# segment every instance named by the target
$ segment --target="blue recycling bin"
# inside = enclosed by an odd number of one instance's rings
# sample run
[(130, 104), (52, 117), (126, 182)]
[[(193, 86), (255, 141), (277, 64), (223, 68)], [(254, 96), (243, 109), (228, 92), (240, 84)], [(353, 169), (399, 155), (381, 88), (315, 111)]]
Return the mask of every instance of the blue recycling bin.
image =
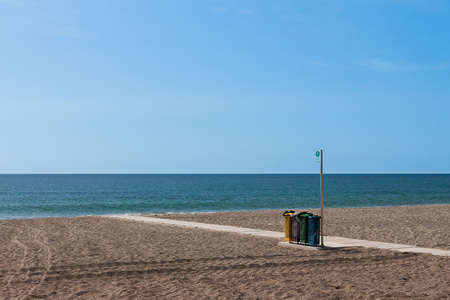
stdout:
[(317, 246), (319, 245), (320, 235), (320, 216), (309, 216), (308, 219), (308, 244), (310, 245)]

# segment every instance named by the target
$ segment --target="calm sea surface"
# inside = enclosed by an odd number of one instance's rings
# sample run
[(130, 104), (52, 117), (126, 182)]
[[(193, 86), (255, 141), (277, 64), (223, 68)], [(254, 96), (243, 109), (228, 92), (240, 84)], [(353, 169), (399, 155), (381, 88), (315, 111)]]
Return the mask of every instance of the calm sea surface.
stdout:
[[(320, 208), (320, 175), (246, 175), (0, 175), (0, 219), (60, 217), (91, 215), (133, 213), (204, 212), (250, 210)], [(332, 175), (324, 174), (324, 208), (422, 205), (439, 204), (450, 204), (450, 174), (404, 175)]]

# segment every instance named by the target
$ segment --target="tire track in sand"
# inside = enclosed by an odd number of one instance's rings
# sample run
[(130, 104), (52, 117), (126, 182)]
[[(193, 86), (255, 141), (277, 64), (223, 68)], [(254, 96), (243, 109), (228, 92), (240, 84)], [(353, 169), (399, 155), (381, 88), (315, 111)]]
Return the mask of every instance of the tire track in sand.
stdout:
[(246, 270), (280, 268), (290, 267), (293, 265), (297, 265), (321, 267), (326, 267), (331, 270), (342, 268), (342, 265), (348, 265), (352, 267), (375, 266), (390, 264), (396, 262), (402, 264), (404, 261), (417, 255), (409, 253), (393, 256), (377, 256), (361, 258), (350, 257), (342, 258), (318, 258), (314, 259), (297, 257), (297, 258), (276, 255), (272, 256), (210, 258), (208, 259), (180, 259), (155, 262), (115, 262), (94, 264), (78, 265), (51, 266), (49, 262), (46, 267), (23, 269), (22, 272), (29, 272), (29, 277), (24, 281), (16, 280), (15, 283), (32, 282), (38, 282), (28, 294), (29, 295), (40, 285), (44, 282), (52, 282), (64, 280), (80, 280), (100, 278), (107, 278), (126, 277), (138, 275), (144, 275), (149, 276), (163, 274), (183, 274), (203, 272), (207, 271), (212, 272), (232, 272)]
[(44, 272), (41, 274), (40, 279), (37, 284), (36, 284), (17, 299), (25, 299), (31, 296), (31, 295), (45, 280), (48, 272), (51, 268), (51, 261), (52, 253), (46, 236), (44, 231), (36, 228), (27, 226), (28, 229), (33, 233), (32, 238), (32, 242), (40, 246), (44, 255)]
[[(23, 253), (18, 266), (14, 273), (6, 277), (5, 279), (6, 285), (5, 283), (5, 288), (9, 287), (14, 278), (15, 277), (21, 273), (24, 268), (25, 260), (28, 253), (28, 249), (23, 243), (19, 241), (18, 237), (22, 236), (23, 230), (11, 226), (3, 225), (4, 224), (0, 225), (4, 227), (10, 228), (14, 231), (20, 230), (19, 231), (19, 232), (13, 236), (12, 241), (11, 239), (11, 244), (16, 244), (19, 248), (23, 249)], [(13, 254), (12, 259), (15, 259), (17, 254), (18, 250), (13, 250)]]

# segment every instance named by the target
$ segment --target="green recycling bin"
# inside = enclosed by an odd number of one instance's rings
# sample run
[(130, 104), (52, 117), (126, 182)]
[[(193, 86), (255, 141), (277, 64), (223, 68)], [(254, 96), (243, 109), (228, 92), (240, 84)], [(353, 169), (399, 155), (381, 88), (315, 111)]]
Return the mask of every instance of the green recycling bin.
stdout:
[(308, 242), (308, 217), (314, 215), (310, 213), (304, 213), (299, 215), (300, 223), (300, 243), (302, 243), (307, 244)]

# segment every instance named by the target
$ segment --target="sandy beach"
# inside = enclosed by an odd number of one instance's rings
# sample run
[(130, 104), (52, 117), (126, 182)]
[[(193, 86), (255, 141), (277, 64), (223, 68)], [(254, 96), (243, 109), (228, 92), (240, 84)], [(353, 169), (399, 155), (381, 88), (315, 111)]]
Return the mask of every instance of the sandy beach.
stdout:
[[(311, 251), (280, 247), (277, 239), (165, 225), (160, 225), (90, 216), (88, 217), (17, 220), (0, 220), (0, 299), (265, 299), (450, 299), (450, 258), (426, 254), (404, 253), (379, 249), (355, 247), (326, 251)], [(325, 209), (325, 235), (338, 236), (412, 245), (450, 250), (449, 222), (450, 205), (433, 206), (383, 208)], [(260, 211), (205, 214), (165, 215), (160, 217), (278, 231), (283, 231), (282, 211)]]

